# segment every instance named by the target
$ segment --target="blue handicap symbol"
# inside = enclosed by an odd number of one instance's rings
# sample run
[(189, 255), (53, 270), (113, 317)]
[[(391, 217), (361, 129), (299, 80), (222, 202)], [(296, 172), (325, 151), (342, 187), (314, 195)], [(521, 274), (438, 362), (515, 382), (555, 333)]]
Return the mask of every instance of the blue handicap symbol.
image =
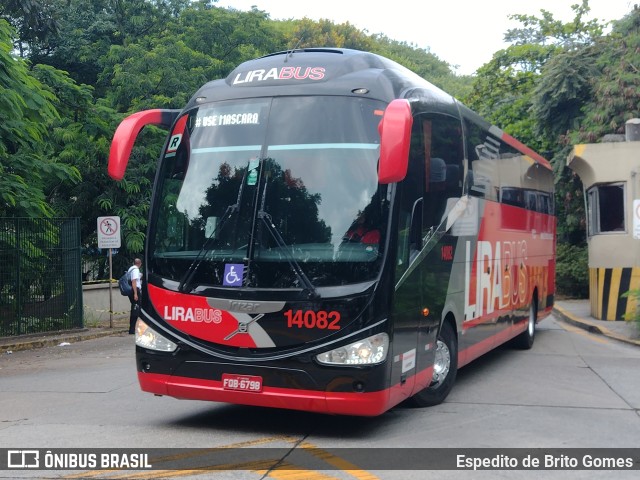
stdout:
[(238, 287), (242, 286), (242, 281), (244, 269), (244, 264), (226, 264), (224, 272), (223, 285), (226, 286)]

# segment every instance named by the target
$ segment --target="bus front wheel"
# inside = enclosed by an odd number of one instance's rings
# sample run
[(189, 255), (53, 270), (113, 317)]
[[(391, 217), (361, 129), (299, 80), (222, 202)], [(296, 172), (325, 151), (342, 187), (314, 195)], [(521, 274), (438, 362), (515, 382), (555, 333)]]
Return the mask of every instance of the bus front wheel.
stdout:
[(458, 354), (457, 343), (457, 339), (453, 328), (451, 322), (446, 321), (442, 326), (436, 342), (436, 351), (434, 363), (434, 370), (432, 382), (429, 386), (417, 393), (410, 400), (413, 405), (419, 407), (424, 407), (436, 405), (442, 403), (448, 395), (453, 387), (457, 372), (457, 358)]

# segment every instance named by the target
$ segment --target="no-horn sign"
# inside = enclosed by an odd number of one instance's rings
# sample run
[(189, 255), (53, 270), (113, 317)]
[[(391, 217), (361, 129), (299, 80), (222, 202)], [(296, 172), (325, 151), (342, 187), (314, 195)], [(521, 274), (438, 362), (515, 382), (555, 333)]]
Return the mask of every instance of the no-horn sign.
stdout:
[(98, 217), (97, 222), (97, 226), (98, 248), (121, 248), (120, 220), (120, 216), (107, 216), (105, 217)]

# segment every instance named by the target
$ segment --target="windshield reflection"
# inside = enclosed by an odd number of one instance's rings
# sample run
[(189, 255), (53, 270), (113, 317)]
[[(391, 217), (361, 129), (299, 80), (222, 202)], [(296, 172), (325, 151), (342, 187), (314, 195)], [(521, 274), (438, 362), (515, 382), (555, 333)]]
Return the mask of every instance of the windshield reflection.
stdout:
[[(386, 187), (377, 184), (378, 135), (377, 127), (382, 109), (380, 103), (355, 99), (295, 99), (279, 98), (268, 104), (264, 100), (227, 103), (191, 112), (176, 155), (166, 154), (163, 161), (150, 238), (150, 272), (185, 283), (185, 272), (190, 271), (188, 283), (224, 286), (225, 265), (239, 266), (243, 280), (232, 285), (259, 288), (311, 288), (305, 278), (315, 287), (370, 281), (376, 277), (380, 267), (387, 216)], [(251, 124), (205, 126), (203, 119), (217, 118), (221, 112), (256, 112)], [(333, 111), (332, 118), (342, 118), (340, 125), (323, 128), (323, 119), (315, 115), (316, 107), (326, 112)], [(286, 130), (282, 112), (293, 126)], [(372, 234), (354, 233), (366, 227)], [(357, 120), (357, 128), (348, 124)], [(292, 110), (300, 117), (291, 117)]]

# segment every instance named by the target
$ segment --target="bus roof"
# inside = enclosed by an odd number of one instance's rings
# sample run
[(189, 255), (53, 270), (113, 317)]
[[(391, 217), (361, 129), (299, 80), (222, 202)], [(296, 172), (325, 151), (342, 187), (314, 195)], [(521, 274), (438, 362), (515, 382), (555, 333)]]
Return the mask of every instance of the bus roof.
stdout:
[(377, 54), (352, 49), (336, 48), (305, 48), (278, 52), (244, 62), (235, 68), (226, 78), (208, 82), (193, 95), (185, 109), (190, 109), (202, 103), (232, 99), (300, 95), (331, 95), (364, 96), (388, 103), (395, 99), (404, 98), (410, 101), (426, 101), (432, 111), (466, 117), (542, 166), (551, 169), (550, 163), (540, 155), (497, 127), (491, 124), (447, 93), (400, 64)]
[(327, 48), (307, 48), (275, 53), (242, 63), (237, 67), (224, 79), (208, 82), (193, 96), (187, 108), (203, 102), (240, 98), (292, 95), (336, 95), (363, 96), (389, 102), (397, 98), (406, 98), (404, 93), (413, 88), (427, 89), (437, 96), (446, 95), (449, 103), (454, 104), (453, 98), (402, 65), (376, 54), (349, 49)]

